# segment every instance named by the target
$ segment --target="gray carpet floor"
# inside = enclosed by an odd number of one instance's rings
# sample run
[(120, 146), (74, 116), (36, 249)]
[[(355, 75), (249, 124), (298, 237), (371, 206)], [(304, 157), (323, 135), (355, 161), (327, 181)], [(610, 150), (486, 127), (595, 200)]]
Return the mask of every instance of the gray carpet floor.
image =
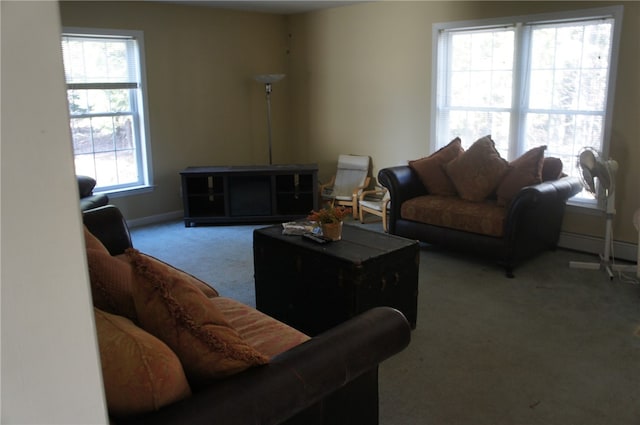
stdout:
[[(505, 278), (503, 269), (496, 265), (444, 251), (423, 243), (421, 247), (417, 328), (412, 333), (410, 347), (380, 365), (380, 425), (424, 424), (461, 425), (537, 424), (554, 425), (640, 425), (640, 286), (617, 278), (611, 282), (604, 271), (569, 269), (568, 261), (595, 261), (592, 255), (563, 250), (546, 253), (516, 269), (514, 279)], [(253, 279), (252, 232), (261, 225), (218, 226), (185, 228), (181, 220), (131, 229), (134, 246), (141, 251), (160, 258), (212, 284), (222, 294), (255, 307)], [(381, 231), (380, 222), (363, 225), (375, 231)]]

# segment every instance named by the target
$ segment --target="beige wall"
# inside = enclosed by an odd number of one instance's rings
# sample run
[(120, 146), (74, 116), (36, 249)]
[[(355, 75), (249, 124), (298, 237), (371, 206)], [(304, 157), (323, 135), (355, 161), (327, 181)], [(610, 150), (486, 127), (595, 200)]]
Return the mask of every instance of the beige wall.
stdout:
[[(620, 162), (617, 197), (617, 215), (614, 233), (614, 239), (637, 243), (637, 233), (632, 224), (633, 213), (640, 205), (640, 165), (640, 72), (640, 2), (396, 2), (391, 1), (361, 4), (290, 17), (292, 105), (291, 135), (301, 146), (297, 153), (302, 159), (317, 161), (321, 166), (321, 178), (327, 178), (339, 153), (369, 154), (373, 159), (375, 175), (380, 168), (402, 163), (429, 153), (432, 46), (432, 24), (437, 22), (506, 16), (618, 4), (625, 4), (613, 123), (611, 155)], [(604, 218), (600, 216), (573, 210), (566, 215), (563, 230), (581, 234), (603, 236)]]
[[(264, 86), (253, 80), (255, 74), (285, 72), (287, 43), (285, 16), (240, 12), (203, 7), (141, 2), (73, 2), (60, 3), (62, 25), (72, 26), (143, 30), (145, 39), (150, 131), (155, 189), (152, 193), (113, 199), (129, 219), (157, 215), (182, 209), (179, 172), (187, 166), (268, 164), (268, 151)], [(274, 85), (272, 99), (274, 162), (291, 162), (286, 144), (287, 136), (287, 79)]]
[[(274, 162), (318, 162), (321, 180), (330, 177), (339, 153), (368, 154), (373, 158), (374, 171), (429, 153), (432, 46), (432, 23), (620, 4), (625, 6), (613, 125), (611, 155), (620, 161), (615, 239), (637, 243), (637, 234), (631, 222), (634, 211), (640, 206), (640, 195), (638, 190), (640, 151), (640, 89), (638, 76), (640, 72), (640, 2), (479, 2), (385, 1), (359, 4), (304, 14), (283, 16), (164, 4), (71, 2), (61, 5), (63, 25), (118, 27), (145, 30), (153, 160), (157, 189), (151, 194), (114, 199), (130, 219), (181, 210), (178, 171), (190, 165), (249, 164), (267, 163), (264, 89), (249, 78), (259, 72), (287, 72), (287, 78), (274, 86)], [(603, 235), (603, 217), (571, 210), (564, 221), (564, 231), (597, 236)]]

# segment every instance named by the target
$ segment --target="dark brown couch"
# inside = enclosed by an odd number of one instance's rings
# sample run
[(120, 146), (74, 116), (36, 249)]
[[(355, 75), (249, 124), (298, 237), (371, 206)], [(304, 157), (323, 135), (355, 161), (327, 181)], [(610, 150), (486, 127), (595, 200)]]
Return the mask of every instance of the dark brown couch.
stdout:
[[(271, 358), (268, 364), (250, 368), (227, 378), (214, 379), (199, 385), (189, 397), (147, 413), (130, 417), (111, 417), (113, 424), (243, 424), (306, 424), (378, 424), (378, 364), (406, 347), (410, 341), (410, 326), (401, 312), (387, 307), (379, 307), (368, 311), (326, 332)], [(132, 245), (125, 219), (117, 208), (111, 205), (83, 212), (85, 227), (106, 246), (110, 255), (119, 255)]]
[[(381, 169), (378, 174), (378, 181), (389, 190), (391, 199), (389, 225), (389, 233), (496, 260), (505, 267), (507, 276), (513, 278), (513, 269), (517, 264), (546, 250), (556, 249), (567, 200), (583, 190), (578, 178), (564, 177), (525, 187), (519, 190), (509, 205), (501, 207), (492, 199), (481, 202), (464, 201), (457, 197), (437, 197), (429, 193), (413, 168), (407, 165)], [(462, 210), (467, 216), (465, 220), (448, 219)], [(427, 211), (423, 210), (438, 205), (439, 211)]]

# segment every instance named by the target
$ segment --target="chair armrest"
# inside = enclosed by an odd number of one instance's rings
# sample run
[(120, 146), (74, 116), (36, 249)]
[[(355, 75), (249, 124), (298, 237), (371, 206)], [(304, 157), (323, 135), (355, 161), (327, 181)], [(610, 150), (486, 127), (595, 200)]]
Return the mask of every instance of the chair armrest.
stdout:
[(88, 230), (102, 242), (108, 250), (111, 255), (118, 255), (123, 253), (128, 248), (132, 247), (131, 236), (125, 220), (120, 210), (113, 205), (108, 205), (89, 210), (83, 212), (83, 221)]
[(319, 184), (319, 191), (321, 194), (328, 189), (334, 186), (336, 177), (336, 175), (333, 175), (329, 182), (323, 184)]
[(363, 183), (364, 184), (353, 189), (352, 195), (355, 202), (358, 198), (360, 193), (370, 185), (371, 177), (368, 176)]
[(115, 420), (119, 424), (213, 424), (219, 425), (232, 424), (255, 424), (268, 425), (280, 423), (318, 402), (372, 369), (376, 369), (379, 363), (404, 349), (410, 343), (410, 327), (405, 317), (398, 311), (389, 307), (376, 307), (315, 337), (304, 343), (273, 358), (268, 365), (250, 369), (226, 379), (212, 382), (210, 386), (194, 393), (191, 397), (140, 417), (132, 418), (123, 421)]
[(360, 193), (359, 197), (359, 201), (363, 201), (366, 197), (371, 196), (375, 196), (375, 199), (380, 200), (382, 200), (384, 196), (387, 191), (386, 189), (376, 189), (374, 190), (366, 190)]

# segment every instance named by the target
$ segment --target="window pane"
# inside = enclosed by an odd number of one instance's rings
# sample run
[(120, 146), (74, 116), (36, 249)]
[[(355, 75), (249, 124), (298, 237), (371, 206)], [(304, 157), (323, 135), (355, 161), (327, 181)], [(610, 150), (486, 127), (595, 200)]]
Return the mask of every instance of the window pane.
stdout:
[(138, 181), (138, 177), (136, 160), (135, 153), (132, 149), (127, 150), (123, 150), (116, 153), (118, 170), (118, 183), (121, 184), (132, 183)]
[(510, 113), (506, 112), (488, 112), (466, 111), (451, 111), (449, 114), (449, 124), (450, 132), (448, 136), (450, 140), (457, 136), (461, 138), (466, 146), (468, 146), (479, 138), (490, 134), (496, 143), (496, 147), (505, 158), (508, 152), (508, 140), (510, 120)]
[(132, 149), (135, 147), (133, 140), (133, 133), (132, 128), (133, 116), (118, 116), (114, 117), (115, 131), (115, 147), (117, 150)]
[(68, 99), (69, 109), (70, 115), (80, 115), (89, 113), (90, 109), (88, 105), (87, 94), (87, 90), (68, 90)]
[(113, 126), (113, 122), (111, 117), (94, 117), (96, 118), (91, 118), (93, 145), (95, 152), (101, 152), (112, 151), (116, 148), (114, 147)]
[(75, 165), (76, 173), (80, 175), (84, 175), (92, 177), (96, 179), (95, 167), (93, 154), (85, 154), (81, 155), (75, 155)]
[(137, 81), (136, 72), (136, 60), (132, 55), (135, 51), (135, 40), (128, 38), (99, 38), (64, 36), (62, 43), (66, 79), (67, 83), (102, 83), (133, 82)]
[[(73, 119), (70, 120), (71, 126), (71, 131), (74, 153), (77, 155), (93, 152), (93, 145), (91, 137), (91, 122), (89, 118)], [(94, 175), (93, 171), (90, 175)]]

